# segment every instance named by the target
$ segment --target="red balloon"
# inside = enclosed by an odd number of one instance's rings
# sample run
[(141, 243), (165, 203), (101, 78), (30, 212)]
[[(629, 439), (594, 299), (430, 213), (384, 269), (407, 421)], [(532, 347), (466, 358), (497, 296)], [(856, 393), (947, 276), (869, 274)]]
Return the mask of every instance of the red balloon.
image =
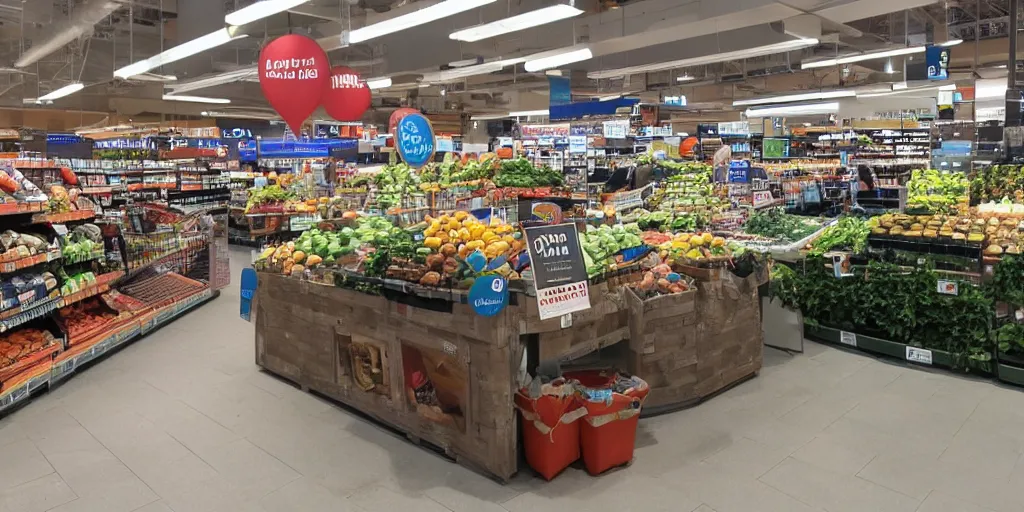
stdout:
[(327, 113), (334, 119), (338, 121), (358, 121), (370, 106), (371, 102), (371, 92), (367, 85), (356, 72), (345, 66), (332, 68), (330, 85), (323, 98), (323, 105)]
[(314, 40), (304, 36), (292, 34), (277, 38), (261, 50), (259, 61), (259, 81), (264, 95), (270, 104), (284, 119), (294, 134), (301, 134), (301, 124), (316, 110), (330, 83), (330, 65), (326, 53)]

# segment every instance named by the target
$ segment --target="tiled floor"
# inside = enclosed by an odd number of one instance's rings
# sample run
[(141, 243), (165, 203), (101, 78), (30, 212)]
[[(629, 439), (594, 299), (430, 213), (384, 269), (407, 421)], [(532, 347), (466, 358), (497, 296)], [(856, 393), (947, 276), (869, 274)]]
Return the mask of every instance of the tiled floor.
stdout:
[[(574, 468), (547, 484), (525, 473), (505, 487), (448, 462), (339, 409), (255, 369), (251, 326), (238, 319), (238, 289), (233, 286), (215, 301), (129, 347), (0, 422), (0, 512), (85, 511), (110, 512), (301, 512), (506, 512), (586, 511), (762, 512), (914, 512), (1021, 511), (1024, 507), (1024, 393), (989, 383), (908, 369), (814, 344), (798, 357), (768, 350), (762, 375), (699, 407), (641, 421), (636, 462), (630, 467), (596, 479)], [(233, 262), (236, 275), (246, 256), (238, 251)]]

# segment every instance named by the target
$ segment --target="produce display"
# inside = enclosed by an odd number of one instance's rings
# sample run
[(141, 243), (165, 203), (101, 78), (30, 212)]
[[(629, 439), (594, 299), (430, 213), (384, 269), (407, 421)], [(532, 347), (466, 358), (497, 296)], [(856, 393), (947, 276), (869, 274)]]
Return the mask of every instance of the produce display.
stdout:
[(44, 330), (32, 328), (26, 328), (4, 335), (0, 335), (0, 371), (52, 345), (56, 340), (50, 332)]
[(84, 224), (73, 229), (64, 240), (61, 250), (66, 263), (73, 263), (92, 259), (102, 254), (104, 247), (100, 228), (94, 224)]
[(414, 169), (403, 163), (385, 166), (381, 170), (373, 179), (376, 189), (375, 201), (383, 209), (402, 205), (403, 198), (407, 198), (419, 193), (419, 178)]
[(743, 232), (783, 242), (796, 242), (809, 236), (821, 228), (822, 224), (818, 219), (794, 215), (785, 213), (785, 208), (775, 207), (754, 212), (743, 226)]
[(588, 275), (593, 276), (600, 275), (613, 266), (623, 262), (622, 250), (643, 246), (644, 241), (640, 238), (641, 230), (637, 224), (620, 225), (612, 227), (604, 224), (599, 227), (589, 227), (586, 231), (579, 233), (580, 245), (582, 249)]
[(920, 210), (932, 213), (954, 213), (960, 203), (966, 203), (969, 184), (967, 179), (963, 173), (950, 171), (940, 171), (932, 169), (912, 171), (911, 177), (907, 184), (907, 209), (912, 210)]
[(867, 239), (871, 229), (868, 222), (853, 216), (845, 216), (840, 218), (837, 223), (826, 228), (819, 237), (812, 242), (809, 253), (810, 256), (820, 256), (827, 252), (840, 249), (860, 253), (867, 247)]
[(489, 179), (494, 177), (497, 160), (491, 159), (483, 161), (470, 160), (465, 163), (452, 159), (438, 164), (431, 164), (424, 167), (419, 173), (422, 189), (424, 185), (435, 184), (439, 187), (444, 187), (458, 183)]
[(275, 206), (283, 209), (283, 203), (296, 197), (294, 193), (283, 188), (278, 184), (274, 184), (265, 186), (261, 188), (250, 190), (249, 195), (245, 209), (246, 213), (254, 212), (258, 210), (262, 207), (271, 206)]
[(47, 252), (51, 246), (45, 239), (35, 234), (23, 233), (19, 233), (12, 230), (8, 230), (0, 234), (0, 248), (4, 249), (0, 257), (0, 262), (9, 262)]
[(970, 180), (970, 195), (973, 203), (1008, 200), (1018, 204), (1024, 203), (1024, 173), (1019, 165), (1003, 164), (986, 167), (974, 172)]
[(530, 188), (543, 187), (555, 187), (564, 185), (564, 177), (561, 172), (555, 171), (546, 166), (536, 167), (528, 160), (523, 158), (502, 161), (499, 169), (493, 180), (496, 187)]
[(888, 214), (872, 218), (867, 222), (873, 235), (885, 235), (910, 239), (931, 239), (946, 243), (973, 244), (983, 246), (986, 255), (995, 256), (1020, 253), (1019, 243), (1021, 238), (1020, 217), (1008, 214), (989, 213), (981, 214), (975, 211), (969, 211), (963, 214), (945, 215), (922, 215)]
[(667, 264), (660, 264), (648, 270), (644, 271), (641, 281), (630, 285), (634, 292), (639, 297), (644, 300), (656, 297), (661, 295), (682, 293), (691, 289), (693, 283), (678, 273), (672, 271), (671, 267)]

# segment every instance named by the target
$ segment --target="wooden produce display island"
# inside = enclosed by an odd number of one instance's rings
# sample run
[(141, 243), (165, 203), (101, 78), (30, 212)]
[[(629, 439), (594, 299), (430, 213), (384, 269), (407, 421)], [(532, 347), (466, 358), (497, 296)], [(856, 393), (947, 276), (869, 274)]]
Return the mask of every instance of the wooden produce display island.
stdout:
[(518, 471), (518, 423), (512, 397), (520, 387), (521, 370), (532, 370), (538, 361), (559, 360), (565, 369), (600, 350), (599, 364), (636, 374), (652, 387), (643, 409), (652, 414), (690, 406), (720, 391), (757, 374), (762, 363), (762, 335), (756, 287), (765, 276), (736, 277), (724, 271), (716, 280), (700, 281), (693, 291), (642, 301), (620, 282), (613, 280), (590, 286), (590, 308), (561, 318), (539, 320), (536, 298), (515, 292), (511, 304), (493, 317), (477, 316), (461, 291), (439, 294), (436, 289), (404, 285), (405, 293), (384, 287), (384, 295), (374, 295), (326, 284), (261, 272), (255, 298), (256, 363), (262, 368), (358, 410), (405, 433), (412, 441), (429, 443), (461, 463), (506, 481)]

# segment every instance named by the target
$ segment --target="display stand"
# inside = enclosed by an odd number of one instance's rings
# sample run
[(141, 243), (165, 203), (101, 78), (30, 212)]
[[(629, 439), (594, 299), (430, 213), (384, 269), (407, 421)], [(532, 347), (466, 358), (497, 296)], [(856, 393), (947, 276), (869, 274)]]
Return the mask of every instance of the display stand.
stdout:
[[(652, 385), (644, 407), (645, 414), (664, 412), (690, 406), (759, 373), (762, 360), (762, 338), (757, 288), (766, 276), (758, 273), (741, 279), (728, 272), (717, 273), (718, 279), (699, 283), (696, 291), (642, 301), (626, 287), (627, 275), (590, 286), (591, 308), (558, 318), (540, 321), (535, 298), (516, 292), (510, 305), (491, 318), (475, 314), (461, 291), (439, 291), (406, 284), (402, 293), (384, 285), (381, 296), (260, 271), (255, 303), (256, 363), (304, 389), (328, 396), (403, 432), (414, 442), (430, 445), (459, 462), (506, 480), (517, 472), (517, 424), (513, 404), (523, 360), (571, 363), (625, 340), (623, 357), (600, 361), (632, 372)], [(526, 352), (535, 345), (536, 355)]]

